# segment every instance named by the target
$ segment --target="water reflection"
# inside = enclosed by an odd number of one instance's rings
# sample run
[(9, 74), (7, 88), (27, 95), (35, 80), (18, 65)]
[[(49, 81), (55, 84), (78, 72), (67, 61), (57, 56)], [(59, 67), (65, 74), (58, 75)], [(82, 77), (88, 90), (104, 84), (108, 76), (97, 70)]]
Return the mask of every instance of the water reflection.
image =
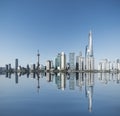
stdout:
[(37, 72), (37, 79), (38, 83), (37, 87), (37, 91), (39, 94), (40, 86), (40, 76)]
[(57, 86), (58, 89), (65, 90), (66, 86), (66, 74), (64, 73), (57, 73), (55, 76), (55, 82)]
[[(91, 112), (92, 112), (93, 102), (93, 95), (95, 82), (94, 80), (97, 76), (98, 78), (98, 79), (101, 83), (106, 84), (107, 84), (111, 81), (116, 82), (114, 83), (119, 84), (120, 82), (120, 73), (96, 73), (98, 74), (92, 73), (58, 73), (52, 74), (54, 73), (50, 73), (46, 72), (48, 73), (29, 73), (31, 74), (27, 73), (26, 76), (28, 79), (29, 77), (37, 80), (37, 84), (36, 86), (38, 94), (41, 88), (42, 89), (41, 87), (40, 89), (40, 84), (41, 78), (45, 78), (46, 82), (48, 82), (48, 84), (51, 82), (55, 84), (56, 84), (57, 89), (62, 90), (66, 90), (67, 87), (70, 91), (73, 91), (77, 89), (75, 88), (79, 88), (80, 92), (84, 92), (85, 90), (85, 95), (88, 101), (88, 111)], [(15, 83), (18, 84), (19, 82), (19, 77), (22, 75), (20, 74), (16, 73), (14, 74), (15, 76)], [(11, 73), (6, 73), (6, 77), (8, 78), (12, 78), (11, 75)]]
[(86, 95), (88, 98), (88, 109), (91, 113), (92, 109), (92, 101), (93, 93), (94, 79), (94, 73), (89, 73), (85, 74), (85, 89)]
[(107, 84), (111, 81), (116, 82), (118, 85), (120, 82), (120, 73), (98, 73), (98, 77), (100, 81), (104, 84)]
[(18, 84), (18, 73), (15, 73), (15, 83)]

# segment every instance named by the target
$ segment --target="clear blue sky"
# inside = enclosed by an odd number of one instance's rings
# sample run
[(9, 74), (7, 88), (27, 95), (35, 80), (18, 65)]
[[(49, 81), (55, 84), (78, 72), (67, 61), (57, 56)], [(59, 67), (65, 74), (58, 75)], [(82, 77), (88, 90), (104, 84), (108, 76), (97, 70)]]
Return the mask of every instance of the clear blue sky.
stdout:
[(85, 48), (88, 42), (88, 35), (90, 28), (93, 33), (94, 55), (96, 59), (100, 59), (107, 58), (111, 60), (115, 60), (116, 58), (120, 58), (120, 0), (0, 0), (0, 66), (3, 66), (8, 63), (12, 63), (14, 65), (15, 58), (19, 58), (20, 65), (26, 65), (27, 63), (31, 64), (32, 63), (36, 63), (36, 53), (38, 48), (41, 56), (41, 62), (43, 65), (48, 58), (52, 60), (56, 57), (57, 53), (64, 51), (68, 55), (69, 52), (75, 52), (76, 56), (81, 50), (84, 56)]

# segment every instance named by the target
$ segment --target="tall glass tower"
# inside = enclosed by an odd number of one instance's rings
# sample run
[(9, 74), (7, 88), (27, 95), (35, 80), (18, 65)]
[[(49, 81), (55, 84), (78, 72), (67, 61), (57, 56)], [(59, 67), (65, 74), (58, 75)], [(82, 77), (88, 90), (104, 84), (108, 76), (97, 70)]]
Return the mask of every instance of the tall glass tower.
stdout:
[(69, 53), (69, 60), (70, 68), (71, 70), (75, 69), (75, 53), (73, 52), (74, 53)]
[(17, 73), (18, 69), (18, 59), (15, 59), (15, 70)]
[(91, 29), (88, 36), (89, 41), (88, 39), (88, 45), (86, 49), (87, 50), (86, 54), (87, 53), (86, 55), (90, 57), (93, 57), (93, 45), (92, 34)]
[(89, 41), (88, 39), (88, 45), (86, 46), (85, 59), (85, 69), (88, 70), (93, 71), (94, 69), (94, 61), (93, 48), (93, 42), (92, 37), (92, 33), (90, 30), (88, 37)]

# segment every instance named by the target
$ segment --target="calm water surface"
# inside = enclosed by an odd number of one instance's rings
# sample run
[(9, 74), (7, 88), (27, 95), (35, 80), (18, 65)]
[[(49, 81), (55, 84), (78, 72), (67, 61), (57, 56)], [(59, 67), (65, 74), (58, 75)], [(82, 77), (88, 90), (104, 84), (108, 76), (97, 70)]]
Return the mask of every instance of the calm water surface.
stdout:
[(46, 74), (42, 74), (36, 75), (38, 74), (22, 75), (17, 74), (7, 75), (0, 75), (0, 116), (26, 116), (24, 115), (31, 116), (84, 116), (82, 115), (89, 116), (103, 116), (101, 115), (107, 116), (105, 115), (112, 116), (120, 116), (120, 74), (109, 74), (105, 73), (101, 74), (86, 73), (86, 74), (82, 73), (78, 73), (64, 74), (65, 73), (53, 74), (48, 73)]

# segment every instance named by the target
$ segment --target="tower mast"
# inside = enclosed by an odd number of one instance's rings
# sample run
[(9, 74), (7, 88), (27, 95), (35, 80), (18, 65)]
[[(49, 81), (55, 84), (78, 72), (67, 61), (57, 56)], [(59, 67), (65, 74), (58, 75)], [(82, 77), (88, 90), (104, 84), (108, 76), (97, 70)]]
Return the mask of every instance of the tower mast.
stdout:
[(39, 54), (39, 50), (37, 51), (38, 53), (37, 55), (38, 59), (37, 66), (37, 70), (38, 70), (40, 65), (39, 60), (40, 54)]

